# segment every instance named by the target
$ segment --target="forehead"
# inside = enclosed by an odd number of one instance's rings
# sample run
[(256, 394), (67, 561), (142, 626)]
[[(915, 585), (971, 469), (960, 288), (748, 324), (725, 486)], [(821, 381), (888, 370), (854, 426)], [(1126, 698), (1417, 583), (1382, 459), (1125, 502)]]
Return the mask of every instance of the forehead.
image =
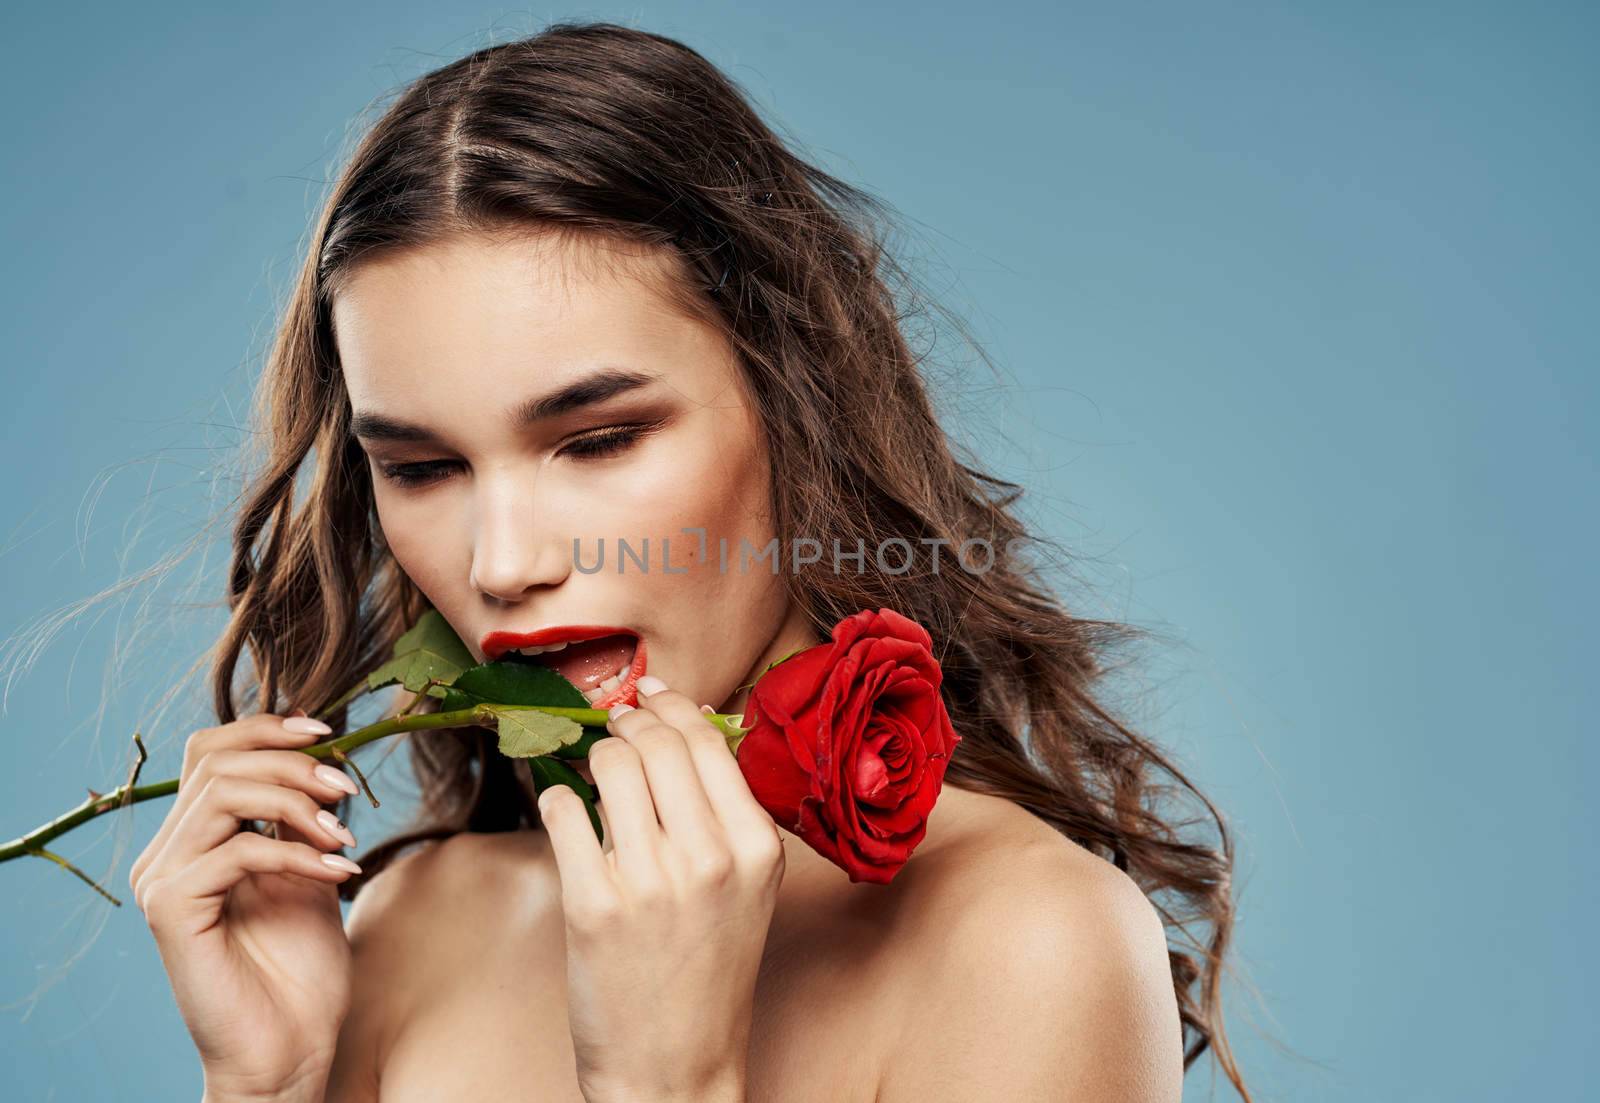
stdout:
[(462, 397), (513, 403), (531, 380), (558, 381), (601, 363), (629, 364), (666, 374), (728, 374), (731, 352), (722, 333), (672, 300), (673, 280), (682, 277), (675, 254), (591, 239), (526, 234), (496, 235), (461, 235), (365, 260), (340, 284), (331, 311), (340, 362), (353, 404), (391, 406), (409, 393), (421, 405), (431, 398)]

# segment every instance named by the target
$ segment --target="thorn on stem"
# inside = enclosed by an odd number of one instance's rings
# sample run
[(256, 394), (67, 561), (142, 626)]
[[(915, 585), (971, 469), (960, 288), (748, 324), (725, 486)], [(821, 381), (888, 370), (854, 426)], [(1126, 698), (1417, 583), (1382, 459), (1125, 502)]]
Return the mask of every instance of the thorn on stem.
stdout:
[(124, 787), (130, 791), (134, 788), (143, 766), (147, 760), (148, 755), (140, 734), (137, 730), (132, 736), (137, 750), (137, 757), (130, 767), (128, 778)]
[(330, 746), (330, 752), (333, 757), (342, 764), (348, 765), (355, 773), (373, 808), (380, 808), (380, 802), (373, 792), (364, 774), (353, 760), (340, 748), (335, 744)]

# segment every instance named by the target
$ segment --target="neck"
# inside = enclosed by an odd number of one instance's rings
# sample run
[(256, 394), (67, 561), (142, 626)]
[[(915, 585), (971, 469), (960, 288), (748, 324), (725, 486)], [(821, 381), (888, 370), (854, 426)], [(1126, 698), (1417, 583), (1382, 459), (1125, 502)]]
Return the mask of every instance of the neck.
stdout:
[[(797, 650), (825, 642), (817, 636), (799, 605), (791, 603), (786, 618), (763, 653), (740, 680), (739, 685), (747, 687), (759, 677), (771, 663)], [(736, 691), (715, 710), (724, 715), (740, 715), (745, 711), (751, 691), (748, 687)]]

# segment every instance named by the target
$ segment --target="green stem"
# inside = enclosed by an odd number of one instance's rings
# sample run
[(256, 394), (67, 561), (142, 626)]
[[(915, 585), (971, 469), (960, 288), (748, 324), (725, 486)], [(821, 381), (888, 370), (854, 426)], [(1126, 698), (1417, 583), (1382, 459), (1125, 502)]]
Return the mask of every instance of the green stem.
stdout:
[[(45, 858), (65, 867), (120, 907), (120, 901), (62, 857), (45, 849), (46, 843), (99, 816), (123, 807), (177, 793), (180, 779), (174, 778), (141, 786), (135, 784), (147, 756), (141, 736), (135, 732), (137, 758), (130, 770), (127, 782), (106, 794), (94, 793), (80, 805), (0, 847), (0, 862), (27, 855)], [(402, 732), (475, 726), (494, 726), (496, 709), (532, 708), (573, 720), (586, 727), (604, 728), (609, 718), (607, 709), (483, 704), (469, 708), (429, 714), (392, 716), (324, 743), (299, 749), (316, 758), (339, 758), (362, 745)], [(744, 733), (737, 715), (703, 714), (726, 738), (730, 750), (736, 754)], [(347, 702), (343, 699), (324, 711), (331, 712)], [(368, 790), (368, 798), (376, 808), (377, 801)]]

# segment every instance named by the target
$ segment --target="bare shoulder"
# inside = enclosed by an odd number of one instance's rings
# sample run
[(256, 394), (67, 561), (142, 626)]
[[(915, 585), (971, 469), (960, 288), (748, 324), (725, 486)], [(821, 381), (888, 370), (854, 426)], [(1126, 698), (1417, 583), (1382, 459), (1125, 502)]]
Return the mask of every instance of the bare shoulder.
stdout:
[[(1131, 877), (1011, 803), (988, 797), (994, 805), (961, 839), (942, 848), (927, 871), (928, 924), (916, 933), (921, 964), (901, 1039), (887, 1060), (879, 1098), (885, 1103), (903, 1100), (1054, 1098), (1108, 1099), (1160, 1103), (1181, 1098), (1182, 1036), (1163, 923), (1154, 907)], [(932, 1029), (945, 1041), (935, 1058), (916, 1040)]]
[[(463, 833), (410, 850), (384, 867), (359, 890), (344, 920), (353, 960), (352, 1002), (340, 1035), (328, 1098), (355, 1100), (376, 1099), (380, 1072), (394, 1040), (439, 981), (462, 963), (455, 959), (480, 952), (485, 942), (492, 944), (494, 924), (507, 922), (519, 902), (534, 905), (553, 874), (553, 862), (546, 861), (543, 832), (522, 831), (497, 834)], [(459, 936), (466, 930), (482, 937), (470, 939)]]
[(426, 903), (452, 908), (465, 908), (486, 902), (482, 894), (471, 890), (506, 883), (507, 872), (533, 871), (544, 866), (549, 849), (543, 831), (509, 831), (488, 833), (464, 831), (412, 851), (393, 861), (358, 892), (347, 919), (351, 928), (368, 926), (368, 917), (394, 911), (394, 905), (401, 897), (416, 905), (419, 894)]
[[(418, 969), (425, 962), (447, 964), (452, 946), (461, 946), (469, 940), (441, 937), (441, 933), (468, 930), (487, 934), (507, 923), (527, 920), (529, 914), (559, 900), (559, 881), (544, 832), (526, 830), (491, 834), (464, 832), (411, 851), (386, 867), (359, 891), (347, 917), (347, 932), (358, 955), (364, 951), (379, 959), (426, 945), (428, 952), (412, 959)], [(467, 953), (482, 954), (482, 942), (467, 948)]]

